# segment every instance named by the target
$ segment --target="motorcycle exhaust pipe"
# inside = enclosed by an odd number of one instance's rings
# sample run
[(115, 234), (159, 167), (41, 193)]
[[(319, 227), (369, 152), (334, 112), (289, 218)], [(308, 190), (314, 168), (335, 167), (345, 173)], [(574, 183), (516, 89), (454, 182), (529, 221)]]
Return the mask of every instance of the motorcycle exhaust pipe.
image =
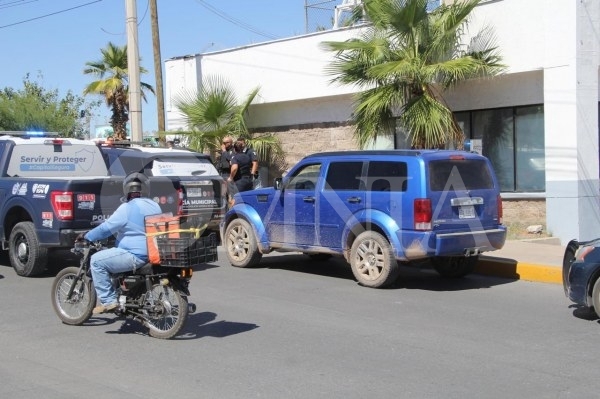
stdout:
[(193, 303), (188, 303), (188, 313), (195, 313), (196, 311), (196, 305)]

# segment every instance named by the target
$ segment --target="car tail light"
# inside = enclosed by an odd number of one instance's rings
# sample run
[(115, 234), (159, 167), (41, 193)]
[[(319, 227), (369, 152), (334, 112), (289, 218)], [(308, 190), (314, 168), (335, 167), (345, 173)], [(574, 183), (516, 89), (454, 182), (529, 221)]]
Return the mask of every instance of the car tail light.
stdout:
[(183, 215), (184, 213), (184, 206), (183, 208), (184, 200), (184, 193), (182, 188), (178, 188), (177, 191), (177, 215)]
[(498, 222), (499, 224), (503, 224), (503, 208), (502, 199), (500, 195), (498, 195), (497, 198), (497, 204)]
[(431, 222), (432, 214), (431, 199), (420, 199), (414, 199), (414, 228), (417, 230), (431, 230), (432, 226)]
[(74, 216), (74, 207), (73, 194), (72, 192), (52, 191), (51, 194), (51, 202), (54, 212), (56, 216), (59, 220), (72, 220)]
[(586, 255), (590, 253), (591, 251), (595, 249), (595, 247), (593, 246), (583, 246), (578, 249), (575, 254), (575, 257), (577, 261), (582, 261), (584, 260)]
[(228, 194), (228, 186), (227, 181), (223, 181), (221, 185), (221, 196), (225, 198), (227, 198)]

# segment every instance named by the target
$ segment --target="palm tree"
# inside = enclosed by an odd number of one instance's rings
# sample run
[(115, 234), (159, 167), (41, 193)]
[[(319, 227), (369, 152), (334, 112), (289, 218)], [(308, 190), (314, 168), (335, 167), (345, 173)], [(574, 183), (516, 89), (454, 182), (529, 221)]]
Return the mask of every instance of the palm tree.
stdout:
[(363, 6), (355, 9), (352, 18), (357, 21), (365, 19), (370, 22), (361, 36), (342, 42), (323, 42), (325, 49), (336, 52), (335, 59), (328, 67), (328, 72), (334, 76), (332, 82), (355, 85), (363, 90), (357, 96), (354, 115), (356, 125), (355, 138), (361, 149), (374, 140), (379, 133), (389, 134), (395, 131), (397, 115), (400, 125), (411, 138), (413, 146), (420, 148), (436, 148), (452, 142), (457, 148), (462, 148), (464, 136), (442, 96), (442, 92), (467, 79), (495, 75), (503, 70), (492, 30), (484, 27), (466, 46), (461, 43), (471, 11), (479, 4), (480, 0), (457, 1), (450, 5), (441, 5), (431, 12), (427, 11), (427, 0), (363, 0)]
[(248, 145), (254, 149), (261, 160), (271, 159), (283, 154), (279, 141), (276, 136), (270, 134), (253, 137), (249, 132), (246, 123), (246, 116), (250, 105), (259, 92), (259, 88), (253, 89), (246, 97), (242, 104), (238, 104), (234, 89), (227, 80), (219, 76), (209, 76), (204, 79), (200, 89), (196, 92), (184, 92), (176, 98), (175, 105), (184, 116), (189, 130), (177, 133), (188, 137), (188, 147), (201, 152), (205, 150), (216, 152), (220, 150), (220, 143), (225, 136), (229, 135), (246, 138)]
[[(98, 94), (103, 96), (106, 102), (107, 106), (111, 108), (112, 114), (110, 122), (113, 128), (114, 136), (116, 140), (125, 140), (127, 135), (126, 130), (126, 123), (128, 122), (129, 100), (128, 96), (129, 80), (127, 53), (127, 46), (117, 46), (110, 41), (105, 49), (101, 49), (102, 59), (94, 62), (87, 62), (84, 70), (84, 74), (90, 74), (95, 76), (99, 79), (94, 81), (85, 87), (84, 94)], [(154, 88), (146, 83), (141, 82), (141, 95), (145, 102), (146, 100), (144, 89), (154, 94)], [(140, 67), (140, 74), (147, 73), (146, 68)]]

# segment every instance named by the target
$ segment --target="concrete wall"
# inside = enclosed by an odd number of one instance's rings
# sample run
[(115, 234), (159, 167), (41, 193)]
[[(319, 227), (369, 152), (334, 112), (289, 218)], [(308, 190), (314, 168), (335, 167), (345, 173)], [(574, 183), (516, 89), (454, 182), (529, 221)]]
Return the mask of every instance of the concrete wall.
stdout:
[[(165, 62), (167, 92), (166, 99), (168, 129), (180, 128), (180, 121), (172, 104), (172, 98), (182, 91), (197, 88), (199, 78), (214, 75), (225, 76), (235, 89), (240, 99), (256, 87), (260, 88), (256, 104), (275, 104), (283, 102), (349, 95), (357, 91), (355, 87), (330, 84), (332, 76), (327, 74), (327, 66), (334, 58), (334, 53), (323, 50), (322, 41), (343, 41), (361, 34), (365, 28), (351, 27), (299, 36), (291, 38), (239, 47), (227, 50), (174, 58)], [(484, 2), (476, 8), (471, 22), (465, 36), (465, 44), (484, 26), (492, 26), (507, 69), (506, 75), (531, 71), (541, 71), (547, 62), (545, 42), (546, 24), (560, 32), (572, 30), (576, 20), (563, 17), (558, 30), (555, 21), (546, 22), (544, 9), (551, 8), (560, 11), (569, 0), (497, 0)], [(525, 80), (519, 79), (504, 97), (524, 104), (528, 103), (531, 93), (522, 85)], [(478, 108), (481, 92), (478, 87), (473, 87), (470, 92), (480, 91), (479, 97), (463, 97), (461, 106), (465, 109)], [(293, 124), (314, 123), (313, 113), (302, 113), (295, 114)], [(330, 116), (344, 121), (348, 113), (335, 110)], [(538, 96), (533, 103), (541, 103), (538, 85)], [(498, 100), (498, 96), (490, 93), (489, 97)], [(202, 76), (191, 76), (196, 70)], [(260, 126), (258, 122), (251, 119), (253, 125)], [(503, 85), (493, 84), (493, 89)], [(276, 125), (285, 124), (275, 120)], [(486, 86), (484, 81), (478, 86)]]

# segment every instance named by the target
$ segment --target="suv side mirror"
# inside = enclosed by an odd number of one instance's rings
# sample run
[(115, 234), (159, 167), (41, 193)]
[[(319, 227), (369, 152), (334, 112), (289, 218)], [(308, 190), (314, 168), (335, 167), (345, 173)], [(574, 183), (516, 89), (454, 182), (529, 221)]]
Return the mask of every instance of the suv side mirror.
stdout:
[(282, 178), (275, 178), (274, 181), (273, 187), (277, 190), (281, 189), (282, 185)]

